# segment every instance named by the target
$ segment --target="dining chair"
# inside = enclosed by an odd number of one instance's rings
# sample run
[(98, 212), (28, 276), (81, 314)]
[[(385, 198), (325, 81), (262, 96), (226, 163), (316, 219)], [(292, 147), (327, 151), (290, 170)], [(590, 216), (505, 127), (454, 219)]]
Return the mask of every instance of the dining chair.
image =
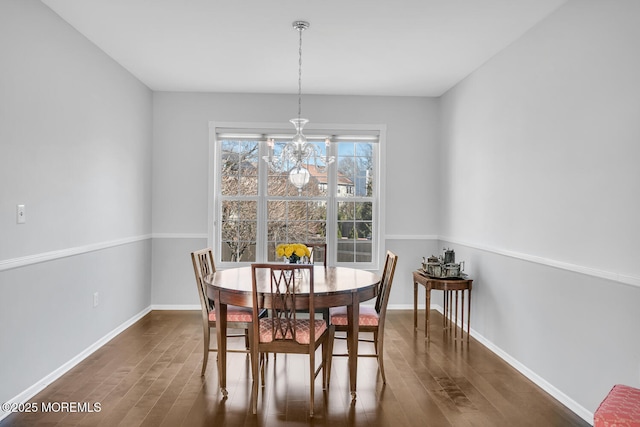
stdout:
[(327, 243), (304, 243), (309, 249), (311, 253), (309, 258), (311, 264), (322, 264), (327, 267)]
[[(217, 348), (210, 348), (210, 339), (211, 329), (216, 327), (216, 318), (215, 302), (210, 299), (207, 295), (205, 285), (203, 280), (206, 275), (214, 273), (216, 270), (211, 248), (207, 248), (190, 253), (191, 255), (201, 307), (204, 339), (204, 352), (201, 376), (204, 376), (208, 361), (209, 352), (217, 352)], [(227, 337), (244, 337), (245, 341), (245, 349), (227, 349), (227, 352), (245, 353), (251, 355), (250, 348), (251, 338), (253, 331), (251, 327), (253, 316), (252, 308), (244, 307), (228, 306), (227, 311), (227, 329), (244, 329), (244, 334), (227, 334)], [(261, 315), (267, 315), (264, 311)]]
[[(381, 375), (384, 384), (386, 384), (386, 380), (383, 357), (384, 349), (384, 330), (387, 306), (396, 266), (398, 257), (392, 251), (387, 251), (384, 267), (378, 289), (378, 293), (374, 307), (359, 305), (359, 317), (358, 322), (359, 328), (359, 332), (366, 333), (373, 333), (373, 340), (359, 338), (359, 342), (366, 342), (374, 344), (375, 354), (366, 353), (358, 354), (358, 357), (376, 357)], [(332, 308), (329, 310), (330, 325), (334, 327), (330, 329), (330, 342), (337, 338), (346, 338), (344, 337), (335, 337), (335, 331), (346, 332), (348, 327), (347, 308), (343, 306)], [(327, 388), (330, 382), (331, 363), (332, 359), (329, 356), (327, 370)], [(348, 356), (348, 354), (334, 354), (331, 356)]]
[[(258, 319), (253, 325), (253, 341), (251, 348), (253, 359), (257, 361), (259, 353), (289, 353), (309, 355), (310, 390), (309, 397), (309, 415), (313, 418), (314, 410), (314, 401), (315, 381), (321, 369), (323, 373), (322, 380), (323, 388), (326, 386), (327, 360), (332, 355), (332, 342), (328, 339), (331, 334), (331, 328), (324, 319), (315, 319), (314, 298), (314, 275), (313, 264), (276, 264), (256, 263), (251, 266), (252, 276), (253, 316)], [(258, 383), (257, 378), (259, 369), (264, 387), (264, 359), (252, 365), (253, 372), (252, 399), (252, 412), (257, 414)], [(300, 285), (308, 292), (308, 301), (309, 317), (300, 319), (296, 304)], [(265, 301), (269, 301), (269, 317), (258, 318), (258, 314)], [(322, 360), (317, 368), (315, 355), (319, 345), (322, 345)], [(259, 282), (267, 286), (257, 291)], [(297, 277), (296, 269), (300, 271), (300, 277)]]

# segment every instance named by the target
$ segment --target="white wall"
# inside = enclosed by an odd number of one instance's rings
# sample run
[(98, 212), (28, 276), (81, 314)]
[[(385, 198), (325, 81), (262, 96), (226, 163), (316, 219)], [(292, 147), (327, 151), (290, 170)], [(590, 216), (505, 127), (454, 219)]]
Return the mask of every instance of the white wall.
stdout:
[[(148, 89), (40, 2), (35, 0), (1, 0), (0, 5), (0, 293), (0, 323), (3, 327), (0, 346), (0, 401), (5, 402), (22, 393), (125, 322), (149, 306), (151, 281), (151, 187), (152, 93)], [(16, 204), (26, 204), (27, 223), (16, 225)], [(93, 294), (99, 293), (99, 307), (93, 308)]]
[[(154, 92), (153, 211), (154, 251), (153, 304), (161, 306), (198, 304), (189, 252), (207, 246), (207, 232), (209, 145), (209, 122), (265, 122), (286, 124), (297, 112), (297, 96), (280, 95), (207, 94)], [(383, 124), (387, 126), (386, 148), (383, 152), (386, 164), (386, 193), (385, 220), (386, 236), (396, 239), (419, 238), (410, 244), (421, 249), (406, 252), (401, 244), (395, 246), (399, 256), (397, 277), (400, 284), (392, 290), (390, 304), (412, 304), (412, 294), (402, 287), (411, 288), (411, 272), (434, 243), (427, 238), (437, 235), (438, 164), (437, 155), (438, 104), (436, 99), (407, 97), (304, 96), (302, 101), (303, 115), (316, 124)]]
[(578, 0), (569, 2), (511, 46), (492, 59), (442, 98), (442, 161), (447, 187), (441, 199), (441, 233), (448, 244), (458, 250), (475, 278), (473, 329), (591, 413), (614, 384), (619, 382), (640, 387), (640, 262), (640, 198), (640, 120), (640, 25), (640, 2), (629, 0)]

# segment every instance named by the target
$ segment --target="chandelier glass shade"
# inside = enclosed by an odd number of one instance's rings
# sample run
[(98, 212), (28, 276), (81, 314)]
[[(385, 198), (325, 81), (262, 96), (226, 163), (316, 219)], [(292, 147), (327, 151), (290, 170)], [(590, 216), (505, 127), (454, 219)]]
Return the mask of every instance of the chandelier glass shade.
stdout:
[(303, 132), (304, 127), (309, 121), (301, 117), (302, 81), (302, 32), (309, 27), (309, 23), (305, 21), (294, 21), (293, 26), (299, 33), (299, 59), (298, 82), (298, 117), (290, 120), (294, 127), (296, 132), (291, 141), (287, 142), (277, 155), (273, 155), (275, 142), (271, 139), (267, 141), (268, 147), (268, 154), (262, 158), (269, 164), (272, 171), (282, 173), (288, 170), (289, 182), (298, 189), (300, 195), (303, 188), (310, 182), (311, 174), (306, 166), (312, 163), (317, 171), (323, 172), (329, 164), (336, 159), (332, 156), (328, 156), (329, 140), (325, 140), (325, 154), (321, 153), (316, 144), (308, 142)]

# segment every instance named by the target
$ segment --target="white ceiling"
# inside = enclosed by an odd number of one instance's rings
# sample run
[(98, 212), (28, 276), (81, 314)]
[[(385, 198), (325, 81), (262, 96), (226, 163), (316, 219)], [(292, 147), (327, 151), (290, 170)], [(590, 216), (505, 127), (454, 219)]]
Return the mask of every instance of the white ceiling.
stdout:
[(565, 0), (190, 0), (40, 0), (150, 88), (157, 91), (239, 92), (250, 93), (298, 93), (298, 33), (291, 25), (296, 20), (310, 21), (310, 28), (303, 32), (303, 68), (302, 89), (305, 94), (395, 95), (406, 96), (440, 96), (563, 4)]

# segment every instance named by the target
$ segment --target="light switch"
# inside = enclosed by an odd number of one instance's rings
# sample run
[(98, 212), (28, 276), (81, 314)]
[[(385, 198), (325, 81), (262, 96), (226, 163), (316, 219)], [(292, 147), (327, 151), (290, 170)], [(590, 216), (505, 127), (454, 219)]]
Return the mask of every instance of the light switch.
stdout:
[(17, 205), (17, 222), (18, 224), (22, 224), (26, 223), (26, 210), (25, 205), (21, 204), (22, 205)]

